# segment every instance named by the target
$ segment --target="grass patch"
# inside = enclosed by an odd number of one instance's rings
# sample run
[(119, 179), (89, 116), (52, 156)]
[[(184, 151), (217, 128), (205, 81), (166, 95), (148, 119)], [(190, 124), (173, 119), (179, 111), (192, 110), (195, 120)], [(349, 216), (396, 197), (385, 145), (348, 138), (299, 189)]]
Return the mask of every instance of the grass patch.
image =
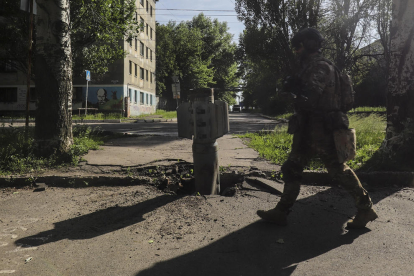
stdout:
[(73, 144), (68, 155), (64, 157), (54, 154), (48, 157), (40, 157), (35, 154), (34, 128), (29, 129), (28, 139), (25, 138), (24, 128), (6, 127), (3, 126), (0, 130), (0, 175), (20, 174), (33, 173), (47, 168), (51, 168), (68, 165), (77, 165), (82, 155), (86, 154), (90, 150), (94, 150), (98, 149), (108, 137), (103, 136), (99, 129), (92, 129), (86, 126), (77, 126), (73, 127)]
[(132, 117), (135, 118), (143, 118), (153, 116), (162, 116), (158, 118), (169, 119), (177, 118), (177, 112), (175, 111), (167, 111), (159, 109), (154, 113), (150, 114), (144, 114), (137, 116)]
[(80, 115), (74, 115), (72, 116), (72, 120), (107, 120), (122, 119), (124, 118), (121, 113), (112, 113), (106, 114), (102, 113), (98, 113), (96, 114)]
[[(354, 169), (357, 169), (364, 165), (374, 154), (379, 148), (385, 137), (385, 133), (386, 121), (385, 117), (377, 114), (370, 114), (369, 116), (349, 115), (350, 127), (356, 129), (357, 141), (357, 153), (355, 159), (348, 162), (349, 166)], [(247, 145), (257, 151), (260, 156), (276, 164), (282, 164), (286, 161), (291, 149), (293, 135), (287, 134), (287, 126), (275, 128), (274, 132), (270, 133), (266, 132), (252, 133), (243, 134), (238, 136), (242, 138), (247, 138)], [(317, 170), (323, 170), (324, 166), (320, 160), (314, 158), (306, 169)]]
[(357, 107), (353, 109), (352, 109), (347, 113), (364, 112), (386, 112), (386, 107), (369, 107), (365, 106), (363, 107)]

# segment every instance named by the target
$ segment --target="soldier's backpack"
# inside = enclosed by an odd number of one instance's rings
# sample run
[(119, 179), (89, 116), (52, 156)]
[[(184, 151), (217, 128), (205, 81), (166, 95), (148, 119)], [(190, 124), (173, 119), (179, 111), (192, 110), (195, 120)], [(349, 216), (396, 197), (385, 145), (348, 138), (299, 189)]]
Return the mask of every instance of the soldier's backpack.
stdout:
[(325, 59), (322, 60), (325, 61), (334, 67), (337, 72), (339, 76), (340, 82), (341, 104), (341, 111), (346, 112), (352, 109), (354, 104), (354, 97), (355, 91), (354, 93), (352, 81), (350, 77), (347, 73), (343, 72), (340, 71), (338, 67), (329, 60)]

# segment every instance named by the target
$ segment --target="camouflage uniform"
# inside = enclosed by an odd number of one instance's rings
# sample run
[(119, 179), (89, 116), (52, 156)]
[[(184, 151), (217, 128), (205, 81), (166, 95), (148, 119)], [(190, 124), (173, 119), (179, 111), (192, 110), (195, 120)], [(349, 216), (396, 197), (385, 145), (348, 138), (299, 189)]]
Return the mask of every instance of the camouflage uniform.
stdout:
[(353, 197), (357, 208), (363, 210), (369, 210), (372, 206), (372, 202), (366, 190), (362, 187), (360, 182), (354, 172), (344, 163), (339, 163), (332, 131), (342, 128), (348, 128), (349, 125), (347, 115), (340, 111), (340, 105), (339, 76), (333, 65), (324, 60), (320, 54), (316, 54), (302, 61), (302, 71), (298, 77), (300, 80), (302, 93), (307, 99), (306, 101), (304, 97), (299, 97), (295, 105), (296, 113), (290, 122), (290, 130), (294, 135), (293, 139), (292, 150), (287, 160), (281, 168), (285, 185), (281, 199), (276, 208), (282, 211), (287, 211), (295, 202), (299, 193), (303, 169), (309, 162), (312, 157), (316, 156), (320, 157), (327, 169), (329, 175), (340, 183)]

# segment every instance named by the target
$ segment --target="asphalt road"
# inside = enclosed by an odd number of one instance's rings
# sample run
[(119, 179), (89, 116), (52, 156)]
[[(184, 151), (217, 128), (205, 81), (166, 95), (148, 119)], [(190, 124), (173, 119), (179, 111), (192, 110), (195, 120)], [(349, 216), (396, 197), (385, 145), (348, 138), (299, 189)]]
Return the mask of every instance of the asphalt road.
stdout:
[[(167, 122), (145, 122), (141, 120), (138, 120), (134, 123), (93, 123), (88, 125), (96, 127), (97, 126), (101, 127), (104, 130), (121, 133), (125, 133), (141, 135), (151, 135), (174, 136), (178, 136), (177, 125), (177, 121)], [(230, 126), (230, 130), (229, 134), (236, 134), (250, 132), (254, 132), (262, 130), (272, 130), (281, 123), (278, 121), (267, 119), (257, 114), (245, 113), (229, 113)]]

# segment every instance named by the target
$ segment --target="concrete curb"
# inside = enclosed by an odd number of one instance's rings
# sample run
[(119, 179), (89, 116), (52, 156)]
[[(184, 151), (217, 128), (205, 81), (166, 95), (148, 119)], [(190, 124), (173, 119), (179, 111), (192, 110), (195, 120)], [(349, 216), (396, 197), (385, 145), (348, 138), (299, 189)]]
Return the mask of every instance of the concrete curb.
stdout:
[(176, 118), (170, 119), (160, 119), (154, 118), (156, 119), (138, 119), (136, 122), (140, 121), (148, 123), (149, 122), (170, 122), (177, 121), (177, 119)]
[(82, 124), (95, 123), (121, 123), (121, 119), (111, 119), (107, 120), (73, 120), (72, 122), (75, 124), (80, 124), (84, 123)]
[[(356, 172), (356, 174), (360, 180), (362, 184), (366, 184), (373, 187), (384, 187), (388, 186), (407, 187), (414, 188), (414, 172), (372, 172), (368, 173), (362, 172)], [(303, 176), (302, 183), (306, 184), (315, 183), (319, 185), (332, 185), (332, 180), (326, 172), (304, 172)]]
[[(144, 179), (131, 177), (122, 175), (116, 176), (81, 176), (77, 177), (57, 176), (46, 176), (36, 177), (26, 176), (4, 177), (0, 177), (0, 187), (22, 187), (31, 185), (35, 183), (45, 183), (49, 186), (64, 187), (79, 187), (102, 186), (127, 186), (145, 184), (148, 182)], [(369, 186), (369, 188), (388, 187), (405, 187), (414, 188), (414, 172), (373, 172), (369, 173), (357, 173), (357, 175), (364, 186)], [(245, 181), (249, 184), (269, 190), (269, 192), (276, 194), (280, 193), (284, 184), (261, 177), (246, 176)], [(324, 172), (304, 172), (302, 182), (309, 185), (314, 184), (320, 186), (333, 186), (338, 185)], [(223, 174), (223, 180), (226, 178)]]
[(258, 115), (264, 118), (276, 121), (279, 121), (283, 123), (288, 123), (288, 120), (287, 119), (279, 118), (275, 118), (262, 114), (260, 114)]
[(45, 176), (36, 178), (30, 177), (20, 177), (4, 178), (0, 178), (0, 187), (21, 187), (28, 186), (32, 185), (36, 183), (44, 183), (50, 187), (62, 187), (71, 188), (75, 187), (80, 188), (80, 187), (103, 186), (129, 186), (143, 184), (140, 182), (146, 182), (142, 179), (129, 177), (130, 176), (89, 176), (77, 177)]

